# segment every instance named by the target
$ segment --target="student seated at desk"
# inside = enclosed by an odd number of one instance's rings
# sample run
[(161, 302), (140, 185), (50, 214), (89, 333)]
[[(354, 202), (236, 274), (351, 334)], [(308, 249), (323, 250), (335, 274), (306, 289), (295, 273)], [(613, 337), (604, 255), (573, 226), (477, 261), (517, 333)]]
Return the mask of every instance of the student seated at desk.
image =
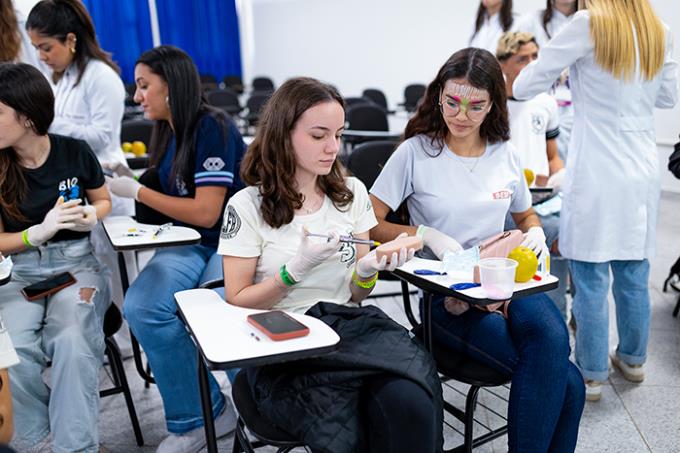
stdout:
[[(99, 376), (104, 350), (103, 319), (109, 304), (108, 271), (94, 256), (89, 238), (90, 232), (101, 218), (110, 212), (111, 204), (101, 168), (93, 152), (84, 141), (47, 133), (54, 114), (54, 96), (48, 82), (35, 67), (24, 64), (2, 64), (0, 68), (0, 250), (5, 256), (12, 254), (14, 265), (11, 281), (0, 288), (0, 313), (21, 361), (10, 370), (17, 444), (21, 451), (60, 451), (98, 452)], [(68, 270), (78, 282), (46, 297), (28, 303), (21, 293), (22, 288)], [(48, 359), (52, 364), (50, 387), (43, 382), (42, 374)]]
[[(260, 118), (257, 135), (247, 152), (241, 170), (242, 179), (250, 186), (233, 196), (225, 211), (218, 253), (224, 255), (225, 291), (228, 302), (242, 307), (287, 310), (315, 316), (330, 324), (341, 337), (337, 350), (323, 357), (268, 367), (252, 368), (247, 371), (253, 394), (260, 410), (272, 423), (304, 441), (316, 451), (433, 452), (441, 447), (441, 388), (431, 357), (409, 336), (408, 332), (375, 307), (356, 307), (373, 289), (380, 270), (392, 270), (413, 256), (414, 250), (405, 249), (379, 261), (368, 246), (340, 241), (340, 234), (368, 240), (368, 230), (377, 224), (366, 189), (358, 179), (346, 176), (337, 158), (345, 121), (342, 96), (331, 86), (309, 78), (296, 78), (286, 82), (273, 95)], [(328, 239), (308, 237), (306, 231), (328, 235)]]
[[(130, 176), (118, 176), (107, 183), (114, 194), (134, 199), (170, 218), (178, 225), (190, 224), (202, 235), (201, 244), (158, 250), (130, 287), (125, 297), (124, 313), (133, 333), (145, 351), (163, 401), (167, 426), (170, 435), (157, 447), (159, 452), (198, 452), (205, 443), (202, 414), (196, 371), (197, 351), (176, 311), (174, 292), (191, 289), (206, 281), (222, 278), (220, 258), (216, 254), (222, 212), (229, 192), (236, 192), (241, 186), (235, 169), (243, 154), (245, 146), (236, 127), (223, 112), (210, 107), (202, 101), (199, 74), (191, 58), (184, 52), (172, 46), (160, 46), (142, 54), (135, 65), (136, 92), (134, 99), (143, 106), (146, 118), (155, 120), (150, 148), (151, 156), (150, 164), (157, 170), (162, 191), (158, 191), (144, 186)], [(211, 375), (210, 384), (218, 437), (232, 431), (235, 425), (235, 412)]]
[[(427, 88), (425, 97), (405, 130), (405, 140), (394, 152), (371, 189), (371, 199), (379, 224), (371, 232), (376, 240), (388, 240), (403, 232), (421, 235), (425, 246), (440, 260), (446, 251), (470, 247), (503, 230), (506, 214), (510, 212), (518, 227), (525, 232), (524, 244), (537, 252), (545, 248), (545, 236), (531, 205), (531, 198), (516, 152), (510, 143), (505, 90), (501, 68), (492, 53), (481, 49), (468, 48), (457, 52), (450, 57)], [(584, 382), (577, 368), (569, 360), (569, 341), (566, 327), (556, 307), (547, 296), (541, 294), (511, 301), (507, 319), (500, 314), (467, 307), (463, 302), (434, 297), (432, 309), (433, 333), (439, 343), (463, 352), (513, 378), (508, 410), (508, 440), (510, 452), (527, 451), (569, 452), (574, 450), (584, 401)], [(413, 226), (395, 225), (384, 220), (390, 210), (396, 210), (406, 199)]]

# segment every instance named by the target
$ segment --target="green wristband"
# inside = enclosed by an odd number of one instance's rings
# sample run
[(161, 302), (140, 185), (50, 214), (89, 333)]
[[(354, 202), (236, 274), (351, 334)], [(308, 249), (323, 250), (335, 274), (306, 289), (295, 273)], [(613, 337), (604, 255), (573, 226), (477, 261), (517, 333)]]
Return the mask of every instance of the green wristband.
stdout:
[(33, 244), (31, 244), (28, 238), (28, 229), (27, 229), (22, 232), (21, 237), (24, 244), (28, 247), (34, 247)]
[(279, 275), (282, 281), (285, 285), (289, 287), (294, 285), (298, 283), (291, 276), (288, 272), (285, 264), (281, 266), (279, 271)]

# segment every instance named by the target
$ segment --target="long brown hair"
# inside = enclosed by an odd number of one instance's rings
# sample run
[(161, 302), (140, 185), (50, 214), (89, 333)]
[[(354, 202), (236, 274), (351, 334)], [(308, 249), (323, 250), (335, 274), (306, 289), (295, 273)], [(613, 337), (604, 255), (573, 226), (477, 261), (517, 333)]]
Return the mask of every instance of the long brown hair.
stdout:
[[(247, 185), (257, 185), (262, 199), (260, 209), (265, 222), (273, 228), (278, 228), (291, 222), (294, 217), (294, 211), (301, 208), (304, 200), (295, 186), (293, 177), (296, 169), (296, 161), (291, 139), (291, 132), (304, 112), (317, 105), (326, 102), (336, 102), (344, 107), (343, 99), (335, 88), (312, 78), (300, 77), (287, 80), (268, 100), (260, 117), (256, 137), (246, 152), (241, 165), (241, 178)], [(329, 174), (317, 177), (318, 186), (331, 200), (338, 209), (343, 208), (352, 202), (353, 194), (344, 181), (345, 173), (337, 158)]]
[[(504, 31), (508, 31), (511, 27), (513, 23), (512, 6), (512, 0), (503, 0), (503, 5), (502, 5), (499, 13), (502, 27)], [(473, 34), (471, 40), (478, 33), (488, 15), (486, 9), (481, 1), (480, 2), (479, 7), (477, 13), (475, 24), (475, 30)]]
[(113, 69), (116, 73), (120, 73), (120, 69), (111, 58), (111, 54), (102, 50), (97, 40), (94, 26), (91, 17), (80, 0), (42, 0), (35, 5), (29, 14), (26, 25), (26, 29), (32, 29), (45, 36), (54, 38), (64, 43), (69, 33), (73, 33), (76, 37), (74, 61), (78, 69), (77, 85), (81, 80), (87, 64), (90, 59), (99, 59)]
[[(20, 115), (24, 116), (33, 130), (38, 135), (46, 135), (54, 116), (54, 97), (53, 92), (48, 82), (38, 69), (27, 64), (2, 63), (0, 67), (0, 103), (14, 109), (18, 120)], [(30, 221), (20, 211), (18, 207), (27, 192), (27, 184), (16, 154), (12, 148), (0, 149), (0, 206), (6, 216), (24, 222)]]
[(499, 64), (495, 56), (486, 50), (477, 48), (467, 48), (456, 52), (442, 66), (434, 79), (427, 88), (425, 95), (414, 116), (409, 120), (404, 133), (405, 139), (422, 134), (430, 137), (432, 145), (442, 146), (449, 131), (445, 121), (442, 116), (439, 104), (441, 91), (448, 80), (459, 79), (464, 79), (475, 88), (488, 91), (493, 106), (483, 121), (479, 129), (480, 137), (492, 143), (509, 140), (510, 134), (504, 78)]
[(10, 62), (16, 60), (21, 50), (21, 36), (17, 24), (17, 20), (12, 0), (0, 0), (0, 44), (0, 62)]

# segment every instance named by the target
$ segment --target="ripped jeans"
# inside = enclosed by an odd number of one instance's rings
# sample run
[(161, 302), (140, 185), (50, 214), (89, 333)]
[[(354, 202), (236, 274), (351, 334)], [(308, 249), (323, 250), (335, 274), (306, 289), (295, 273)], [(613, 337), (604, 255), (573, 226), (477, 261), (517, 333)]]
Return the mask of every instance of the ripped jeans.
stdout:
[[(52, 433), (52, 451), (57, 452), (98, 452), (99, 373), (105, 348), (103, 329), (103, 319), (110, 302), (110, 292), (108, 286), (109, 270), (102, 267), (93, 254), (89, 238), (51, 243), (13, 255), (14, 266), (11, 282), (0, 288), (0, 313), (20, 359), (20, 363), (9, 370), (14, 410), (15, 441), (20, 445), (33, 445)], [(65, 271), (71, 272), (76, 279), (76, 283), (48, 297), (31, 302), (26, 301), (20, 292), (23, 287)], [(44, 383), (42, 373), (51, 360), (50, 386)]]

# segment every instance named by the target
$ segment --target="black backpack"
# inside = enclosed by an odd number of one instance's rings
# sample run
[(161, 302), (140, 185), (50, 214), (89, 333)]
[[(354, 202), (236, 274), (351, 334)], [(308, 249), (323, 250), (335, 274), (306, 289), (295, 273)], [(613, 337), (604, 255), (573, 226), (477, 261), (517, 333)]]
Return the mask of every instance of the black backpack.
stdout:
[(674, 151), (669, 158), (668, 169), (673, 173), (675, 177), (680, 179), (680, 141), (674, 145)]

